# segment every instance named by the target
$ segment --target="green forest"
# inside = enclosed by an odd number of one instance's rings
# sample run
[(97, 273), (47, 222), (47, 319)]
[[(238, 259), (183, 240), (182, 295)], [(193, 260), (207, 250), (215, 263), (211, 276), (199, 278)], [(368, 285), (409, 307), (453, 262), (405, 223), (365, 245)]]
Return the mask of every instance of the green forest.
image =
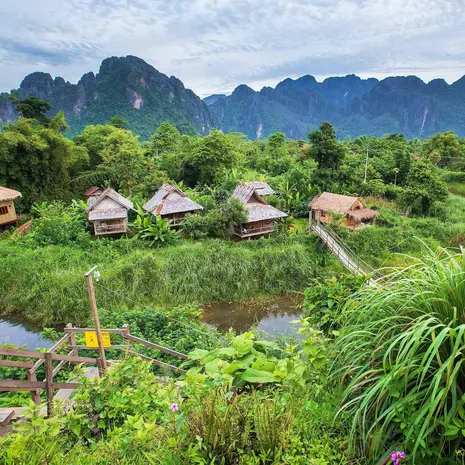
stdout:
[[(43, 418), (27, 393), (0, 393), (0, 407), (30, 405), (25, 421), (0, 438), (0, 463), (7, 465), (187, 464), (220, 465), (446, 464), (465, 463), (465, 141), (451, 132), (439, 133), (426, 140), (407, 139), (401, 134), (340, 140), (331, 124), (325, 121), (304, 140), (291, 140), (279, 132), (253, 142), (242, 134), (213, 130), (205, 137), (183, 134), (170, 122), (160, 124), (148, 141), (140, 141), (117, 115), (104, 125), (88, 125), (71, 140), (65, 136), (68, 127), (62, 112), (47, 119), (48, 105), (35, 98), (15, 101), (21, 118), (4, 126), (0, 134), (0, 185), (22, 192), (15, 204), (20, 226), (32, 220), (26, 235), (13, 228), (0, 234), (0, 315), (14, 315), (39, 324), (50, 337), (58, 337), (60, 324), (92, 325), (84, 272), (98, 264), (101, 279), (94, 284), (103, 328), (130, 326), (131, 333), (188, 355), (183, 374), (175, 374), (124, 353), (110, 354), (121, 361), (95, 382), (84, 379), (74, 395), (75, 407), (65, 416), (58, 407), (50, 418)], [(297, 335), (272, 335), (254, 328), (242, 334), (218, 331), (202, 323), (202, 306), (213, 302), (255, 299), (292, 292), (304, 295)], [(375, 223), (353, 232), (344, 227), (341, 215), (333, 214), (331, 227), (345, 244), (376, 271), (377, 283), (367, 286), (368, 277), (352, 275), (308, 228), (308, 203), (322, 191), (360, 197), (366, 206), (379, 212)], [(270, 237), (247, 241), (232, 240), (229, 228), (244, 221), (245, 207), (230, 195), (238, 184), (264, 180), (276, 191), (266, 201), (289, 215)], [(134, 203), (128, 237), (94, 238), (87, 217), (84, 193), (90, 186), (111, 187)], [(172, 229), (166, 219), (144, 212), (141, 207), (165, 182), (177, 186), (204, 209), (189, 215), (180, 229)], [(1, 379), (25, 379), (25, 370), (1, 367)], [(143, 354), (174, 364), (173, 357), (148, 348)], [(62, 376), (77, 377), (79, 368)]]

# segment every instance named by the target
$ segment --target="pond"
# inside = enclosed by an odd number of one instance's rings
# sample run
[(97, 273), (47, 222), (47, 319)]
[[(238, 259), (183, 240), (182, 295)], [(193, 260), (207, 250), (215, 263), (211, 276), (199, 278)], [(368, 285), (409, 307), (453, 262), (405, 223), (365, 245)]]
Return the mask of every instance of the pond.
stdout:
[[(291, 323), (299, 317), (303, 300), (302, 294), (288, 294), (262, 299), (257, 299), (238, 302), (220, 302), (204, 305), (204, 316), (203, 321), (207, 324), (214, 327), (220, 331), (225, 332), (232, 328), (238, 333), (247, 331), (255, 327), (273, 334), (283, 333), (295, 334), (297, 327)], [(50, 348), (54, 343), (41, 335), (42, 328), (12, 315), (0, 317), (0, 344), (11, 344), (24, 347), (30, 350), (34, 350), (38, 348)]]
[(31, 323), (10, 315), (6, 316), (0, 317), (0, 344), (12, 344), (16, 346), (25, 346), (26, 349), (33, 350), (40, 348), (48, 348), (52, 346), (53, 342), (41, 336), (41, 328)]
[(254, 326), (273, 334), (278, 333), (296, 334), (296, 326), (291, 322), (299, 318), (303, 301), (303, 294), (287, 294), (269, 298), (256, 300), (250, 300), (239, 302), (219, 302), (202, 306), (204, 309), (204, 316), (203, 321), (222, 332), (225, 332), (232, 328), (238, 333), (247, 331)]

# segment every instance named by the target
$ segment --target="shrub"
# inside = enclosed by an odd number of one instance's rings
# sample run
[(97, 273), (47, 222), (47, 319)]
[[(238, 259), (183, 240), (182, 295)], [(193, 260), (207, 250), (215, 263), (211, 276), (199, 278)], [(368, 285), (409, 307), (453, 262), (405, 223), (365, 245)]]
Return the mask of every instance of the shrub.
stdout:
[(465, 383), (462, 352), (465, 346), (465, 253), (455, 254), (442, 251), (436, 256), (428, 256), (411, 267), (393, 274), (388, 287), (378, 286), (367, 286), (350, 299), (344, 309), (341, 337), (336, 340), (334, 350), (340, 369), (334, 372), (334, 376), (345, 388), (343, 407), (352, 417), (352, 444), (359, 439), (367, 454), (374, 459), (380, 459), (386, 450), (397, 449), (400, 443), (417, 463), (431, 462), (444, 463), (465, 445), (464, 397), (462, 387)]

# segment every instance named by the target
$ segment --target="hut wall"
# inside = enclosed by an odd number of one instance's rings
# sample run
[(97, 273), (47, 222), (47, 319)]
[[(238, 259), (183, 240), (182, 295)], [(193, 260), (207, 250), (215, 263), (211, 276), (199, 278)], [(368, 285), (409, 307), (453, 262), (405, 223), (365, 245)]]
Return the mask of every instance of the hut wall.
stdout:
[(113, 234), (126, 233), (127, 231), (127, 226), (128, 222), (127, 218), (122, 218), (120, 219), (115, 219), (99, 220), (93, 221), (94, 228), (94, 232), (96, 236)]
[(13, 223), (17, 221), (17, 217), (13, 200), (10, 200), (6, 201), (0, 201), (0, 224), (8, 224)]
[(121, 208), (121, 206), (119, 203), (108, 197), (105, 197), (95, 208), (95, 210), (104, 210), (108, 209)]

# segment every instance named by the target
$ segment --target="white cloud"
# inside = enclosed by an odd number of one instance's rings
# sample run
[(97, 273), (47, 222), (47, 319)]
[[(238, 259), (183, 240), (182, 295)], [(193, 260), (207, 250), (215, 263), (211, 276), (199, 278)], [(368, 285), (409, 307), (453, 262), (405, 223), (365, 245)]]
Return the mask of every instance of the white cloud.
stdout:
[(356, 74), (379, 77), (402, 74), (416, 74), (426, 80), (441, 76), (450, 82), (465, 74), (465, 38), (462, 31), (465, 25), (463, 0), (259, 0), (100, 0), (49, 0), (42, 2), (35, 0), (2, 0), (0, 7), (2, 26), (0, 34), (0, 91), (17, 87), (24, 75), (35, 70), (46, 71), (75, 83), (84, 72), (98, 70), (99, 62), (107, 56), (132, 54), (143, 58), (162, 72), (179, 77), (186, 85), (202, 96), (215, 92), (230, 92), (241, 82), (257, 89), (264, 85), (273, 85), (283, 78), (312, 74), (319, 78), (334, 75)]

